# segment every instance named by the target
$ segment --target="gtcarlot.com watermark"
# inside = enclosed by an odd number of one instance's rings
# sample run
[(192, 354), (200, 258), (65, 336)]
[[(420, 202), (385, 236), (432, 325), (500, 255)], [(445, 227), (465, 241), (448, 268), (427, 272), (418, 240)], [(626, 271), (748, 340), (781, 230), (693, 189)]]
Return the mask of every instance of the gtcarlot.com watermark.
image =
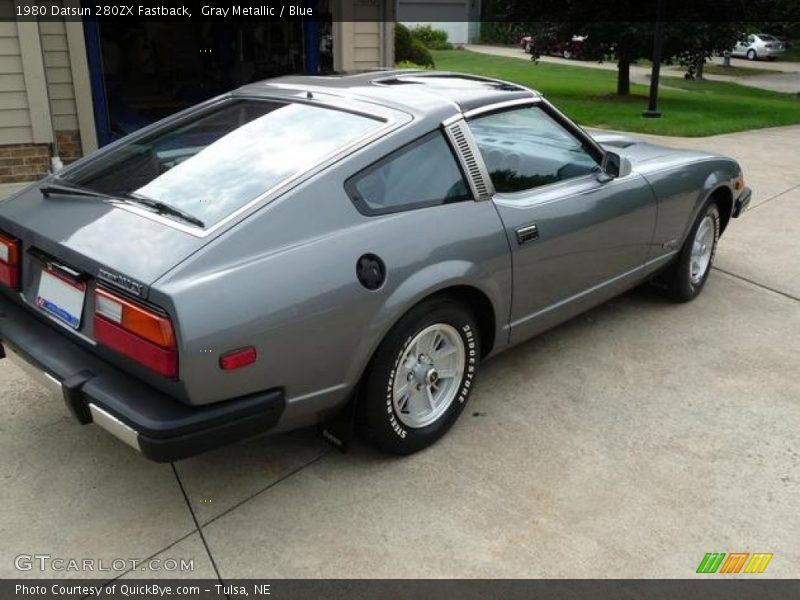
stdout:
[(144, 560), (132, 558), (109, 558), (103, 559), (89, 558), (57, 557), (47, 554), (20, 554), (15, 557), (14, 566), (18, 571), (63, 572), (116, 572), (121, 573), (133, 570), (160, 572), (194, 572), (194, 559), (155, 558)]

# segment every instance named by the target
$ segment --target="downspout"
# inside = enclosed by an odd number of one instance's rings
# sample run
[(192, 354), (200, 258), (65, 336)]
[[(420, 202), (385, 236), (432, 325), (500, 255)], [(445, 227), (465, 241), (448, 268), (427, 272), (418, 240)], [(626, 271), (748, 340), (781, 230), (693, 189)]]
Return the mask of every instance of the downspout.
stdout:
[(379, 3), (380, 31), (381, 57), (382, 67), (391, 69), (394, 65), (393, 56), (393, 46), (394, 42), (393, 37), (394, 17), (393, 19), (394, 12), (390, 9), (387, 10), (389, 3), (395, 0), (383, 0)]
[(59, 154), (58, 141), (53, 118), (53, 109), (50, 96), (48, 73), (45, 57), (45, 51), (40, 27), (37, 27), (37, 33), (41, 50), (42, 63), (44, 72), (45, 93), (50, 116), (50, 127), (52, 135), (50, 165), (50, 173), (58, 173), (64, 166)]

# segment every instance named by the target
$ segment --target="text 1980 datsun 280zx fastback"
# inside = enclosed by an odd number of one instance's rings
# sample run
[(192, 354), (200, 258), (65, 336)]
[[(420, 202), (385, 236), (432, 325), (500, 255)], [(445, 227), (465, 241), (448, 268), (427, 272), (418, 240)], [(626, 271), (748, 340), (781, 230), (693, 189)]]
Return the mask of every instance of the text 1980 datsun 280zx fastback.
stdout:
[(290, 77), (249, 85), (155, 124), (110, 145), (0, 203), (0, 355), (17, 361), (59, 396), (81, 423), (95, 422), (154, 460), (173, 460), (265, 431), (282, 431), (324, 422), (346, 408), (367, 436), (389, 453), (410, 453), (432, 444), (457, 420), (472, 390), (480, 361), (656, 276), (671, 297), (683, 302), (697, 296), (707, 279), (719, 236), (751, 199), (736, 161), (721, 156), (663, 148), (619, 135), (589, 136), (534, 91), (509, 83), (453, 73), (396, 71), (332, 77)]

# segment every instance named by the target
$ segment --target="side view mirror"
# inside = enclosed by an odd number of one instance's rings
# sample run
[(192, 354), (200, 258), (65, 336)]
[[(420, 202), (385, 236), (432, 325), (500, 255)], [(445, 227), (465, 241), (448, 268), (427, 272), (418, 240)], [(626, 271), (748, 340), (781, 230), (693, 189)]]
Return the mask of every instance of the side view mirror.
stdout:
[(630, 174), (632, 170), (630, 160), (614, 152), (607, 151), (604, 156), (601, 166), (602, 173), (608, 180), (620, 177), (624, 177)]

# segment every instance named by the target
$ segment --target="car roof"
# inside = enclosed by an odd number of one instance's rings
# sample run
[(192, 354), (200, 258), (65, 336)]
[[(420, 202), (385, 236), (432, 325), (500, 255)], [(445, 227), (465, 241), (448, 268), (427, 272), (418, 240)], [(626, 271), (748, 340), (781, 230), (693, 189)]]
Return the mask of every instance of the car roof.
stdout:
[(273, 91), (284, 90), (325, 93), (378, 104), (388, 108), (399, 109), (412, 114), (421, 114), (432, 109), (431, 104), (456, 112), (466, 112), (473, 109), (508, 101), (530, 98), (540, 98), (538, 92), (513, 83), (491, 78), (445, 71), (417, 70), (380, 70), (353, 74), (326, 76), (286, 76), (255, 83), (239, 88), (238, 93), (269, 96)]

